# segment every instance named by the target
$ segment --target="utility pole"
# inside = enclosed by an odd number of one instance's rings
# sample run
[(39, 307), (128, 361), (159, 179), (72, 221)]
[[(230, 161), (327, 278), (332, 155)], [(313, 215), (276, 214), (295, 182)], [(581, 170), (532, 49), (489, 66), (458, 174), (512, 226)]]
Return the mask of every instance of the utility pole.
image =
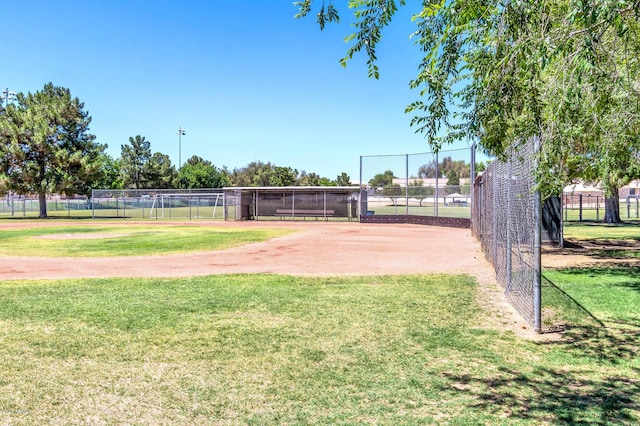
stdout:
[(184, 129), (181, 127), (180, 126), (178, 130), (179, 138), (179, 154), (178, 171), (180, 170), (181, 166), (181, 136), (185, 135), (186, 133), (185, 129)]
[(9, 101), (12, 101), (16, 99), (16, 93), (7, 88), (2, 91), (2, 96), (0, 96), (0, 100), (4, 101), (4, 109), (6, 110)]

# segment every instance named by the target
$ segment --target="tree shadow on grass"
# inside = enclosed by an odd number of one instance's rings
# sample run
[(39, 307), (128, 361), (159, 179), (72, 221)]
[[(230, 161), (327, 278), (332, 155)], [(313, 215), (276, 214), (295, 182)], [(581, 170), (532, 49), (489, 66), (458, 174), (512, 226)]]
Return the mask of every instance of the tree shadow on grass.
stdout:
[(598, 373), (591, 371), (580, 371), (558, 370), (547, 368), (537, 368), (528, 373), (505, 368), (501, 368), (490, 378), (476, 376), (472, 374), (444, 374), (446, 383), (442, 387), (441, 392), (464, 393), (467, 398), (471, 396), (471, 402), (467, 404), (467, 408), (486, 414), (491, 413), (497, 416), (506, 416), (511, 420), (573, 424), (630, 424), (640, 421), (640, 380), (619, 376), (606, 377), (601, 379), (593, 378)]
[[(597, 326), (578, 326), (566, 330), (558, 341), (540, 342), (539, 345), (552, 345), (559, 348), (567, 353), (588, 358), (592, 360), (596, 360), (602, 364), (611, 364), (613, 365), (640, 357), (640, 328), (632, 328), (626, 327), (616, 328), (610, 327), (604, 328)], [(624, 324), (625, 327), (631, 324)]]
[(577, 240), (568, 238), (564, 240), (562, 249), (548, 246), (543, 248), (544, 253), (549, 256), (580, 255), (586, 256), (595, 259), (607, 261), (613, 265), (622, 265), (626, 263), (638, 266), (637, 262), (640, 257), (640, 236), (631, 236), (624, 239), (606, 239), (602, 238)]
[[(608, 276), (621, 278), (616, 282), (610, 285), (625, 288), (640, 292), (640, 265), (619, 264), (611, 266), (589, 266), (557, 269), (562, 273), (577, 276), (582, 276), (586, 279), (592, 279), (598, 277), (604, 277)], [(549, 281), (554, 287), (559, 288), (556, 284), (551, 282), (546, 276), (545, 280)]]
[[(487, 379), (486, 373), (457, 374), (445, 373), (446, 382), (442, 390), (446, 392), (462, 392), (473, 401), (466, 407), (478, 411), (478, 415), (489, 413), (515, 420), (531, 421), (535, 423), (588, 424), (640, 424), (640, 369), (631, 364), (640, 358), (640, 325), (626, 321), (606, 325), (574, 299), (545, 278), (547, 294), (554, 290), (553, 294), (562, 307), (561, 312), (570, 309), (575, 321), (569, 321), (559, 339), (545, 340), (535, 344), (561, 354), (566, 354), (567, 365), (559, 368), (545, 367), (534, 367), (531, 371), (501, 368)], [(633, 279), (618, 285), (630, 285), (632, 289), (638, 289), (638, 280)], [(576, 273), (585, 273), (581, 267)], [(623, 268), (617, 273), (624, 274)]]
[[(598, 318), (584, 306), (546, 277), (544, 277), (545, 290), (555, 296), (557, 301), (562, 297), (562, 307), (561, 312), (573, 313), (573, 321), (566, 326), (561, 339), (555, 341), (543, 342), (539, 344), (560, 346), (564, 351), (587, 357), (611, 364), (615, 364), (623, 360), (627, 360), (640, 355), (640, 318), (610, 319), (606, 323)], [(576, 273), (599, 276), (602, 268), (577, 268)], [(640, 291), (640, 281), (635, 279), (614, 285), (626, 287)], [(608, 274), (612, 273), (627, 277), (626, 268), (614, 269), (604, 268)]]

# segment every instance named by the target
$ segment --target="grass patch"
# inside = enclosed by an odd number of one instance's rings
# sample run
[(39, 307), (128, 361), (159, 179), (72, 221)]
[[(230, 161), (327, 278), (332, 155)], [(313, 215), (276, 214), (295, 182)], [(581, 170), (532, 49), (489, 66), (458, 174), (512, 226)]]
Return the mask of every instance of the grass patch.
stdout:
[(112, 226), (75, 225), (71, 226), (41, 227), (18, 229), (8, 229), (0, 231), (0, 255), (58, 257), (96, 257), (168, 254), (196, 251), (219, 250), (244, 244), (263, 241), (293, 232), (293, 230), (260, 228), (256, 229), (168, 225), (156, 226), (143, 225), (139, 226)]
[(640, 241), (640, 225), (636, 223), (610, 224), (593, 223), (565, 223), (564, 228), (564, 234), (565, 238), (580, 240), (631, 240)]
[(604, 323), (615, 324), (629, 324), (634, 325), (640, 329), (640, 267), (585, 267), (581, 268), (570, 268), (558, 270), (545, 271), (544, 276), (569, 295), (595, 317)]
[(565, 237), (580, 244), (580, 253), (606, 262), (596, 266), (569, 267), (545, 271), (544, 276), (551, 282), (550, 291), (555, 291), (553, 287), (570, 298), (574, 304), (602, 324), (612, 327), (623, 325), (640, 328), (640, 267), (632, 261), (640, 257), (640, 225), (627, 223), (615, 225), (593, 224), (565, 224)]
[(92, 423), (175, 424), (423, 424), (427, 423), (481, 424), (634, 423), (640, 421), (640, 357), (614, 350), (615, 344), (603, 344), (603, 338), (573, 335), (570, 339), (544, 344), (520, 340), (512, 333), (476, 327), (483, 314), (475, 302), (476, 282), (468, 276), (427, 275), (344, 278), (311, 278), (257, 275), (232, 275), (176, 279), (120, 279), (0, 282), (0, 339), (4, 362), (0, 364), (0, 419), (10, 424)]

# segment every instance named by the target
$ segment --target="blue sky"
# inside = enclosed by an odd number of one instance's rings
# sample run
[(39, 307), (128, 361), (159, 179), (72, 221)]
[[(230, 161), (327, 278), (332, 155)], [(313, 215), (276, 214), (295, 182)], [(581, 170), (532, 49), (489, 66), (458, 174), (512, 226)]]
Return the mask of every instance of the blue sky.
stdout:
[[(117, 158), (130, 136), (143, 135), (151, 142), (151, 150), (169, 155), (174, 165), (196, 155), (230, 169), (244, 166), (255, 160), (317, 173), (332, 180), (343, 171), (358, 180), (360, 156), (428, 152), (426, 141), (409, 126), (411, 116), (404, 113), (405, 106), (418, 99), (418, 92), (409, 90), (408, 83), (415, 75), (421, 56), (409, 36), (415, 29), (410, 19), (418, 3), (403, 7), (386, 33), (378, 51), (380, 80), (368, 79), (364, 56), (354, 58), (345, 69), (339, 63), (349, 46), (343, 39), (354, 30), (349, 25), (352, 15), (345, 2), (335, 1), (343, 20), (320, 31), (313, 17), (299, 20), (292, 18), (297, 11), (290, 0), (250, 1), (197, 0), (174, 1), (162, 0), (70, 1), (21, 0), (3, 3), (2, 31), (4, 38), (0, 87), (19, 92), (35, 92), (49, 82), (69, 88), (83, 103), (92, 117), (91, 131), (100, 143), (109, 144), (108, 153)], [(178, 127), (187, 129), (179, 150)], [(467, 147), (463, 141), (454, 148)]]

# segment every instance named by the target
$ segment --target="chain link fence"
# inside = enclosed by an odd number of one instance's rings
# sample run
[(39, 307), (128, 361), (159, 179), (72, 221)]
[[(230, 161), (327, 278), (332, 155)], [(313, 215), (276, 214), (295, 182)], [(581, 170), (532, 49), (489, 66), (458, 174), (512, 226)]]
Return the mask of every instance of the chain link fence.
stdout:
[[(600, 193), (563, 193), (563, 213), (565, 222), (574, 221), (600, 221), (604, 219), (605, 211), (605, 197)], [(636, 220), (640, 218), (640, 196), (634, 193), (634, 195), (620, 196), (620, 214), (622, 219)]]
[(479, 240), (486, 257), (494, 266), (498, 283), (503, 288), (507, 298), (528, 323), (534, 327), (537, 331), (541, 331), (541, 297), (540, 290), (541, 276), (540, 253), (540, 196), (535, 190), (535, 155), (536, 149), (534, 141), (528, 141), (510, 152), (506, 161), (495, 160), (487, 168), (484, 173), (477, 178), (474, 184), (474, 202), (472, 220), (472, 232)]
[[(51, 196), (46, 199), (47, 212), (48, 216), (55, 217), (90, 217), (90, 202), (85, 198), (64, 198), (57, 196)], [(38, 217), (40, 212), (40, 202), (37, 198), (12, 195), (8, 195), (0, 199), (0, 217), (8, 218), (12, 217), (16, 218), (21, 217)]]
[(89, 205), (92, 218), (97, 219), (115, 218), (145, 220), (168, 220), (223, 219), (223, 190), (209, 189), (176, 190), (164, 189), (144, 189), (132, 190), (93, 190)]
[(471, 153), (469, 148), (451, 150), (442, 150), (438, 153), (430, 152), (410, 154), (382, 155), (369, 155), (360, 157), (360, 183), (366, 190), (366, 205), (362, 215), (421, 216), (460, 218), (470, 219), (471, 199), (470, 175)]

